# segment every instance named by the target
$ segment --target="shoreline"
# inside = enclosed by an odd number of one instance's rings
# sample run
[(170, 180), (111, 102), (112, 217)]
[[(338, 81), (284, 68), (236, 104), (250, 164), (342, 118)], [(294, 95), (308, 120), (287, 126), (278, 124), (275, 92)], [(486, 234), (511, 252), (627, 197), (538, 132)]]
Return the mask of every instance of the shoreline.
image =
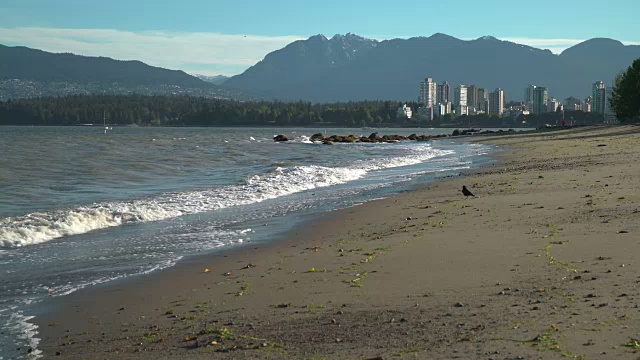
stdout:
[[(81, 290), (68, 296), (52, 299), (55, 310), (35, 318), (46, 357), (60, 353), (60, 358), (208, 358), (212, 356), (260, 358), (366, 358), (398, 356), (402, 358), (465, 358), (517, 356), (551, 357), (613, 354), (632, 357), (624, 345), (640, 328), (632, 299), (636, 296), (632, 256), (638, 245), (628, 241), (640, 230), (632, 208), (638, 202), (631, 174), (621, 154), (609, 154), (612, 148), (630, 156), (637, 147), (640, 129), (632, 127), (606, 127), (496, 136), (468, 137), (464, 141), (487, 142), (507, 147), (516, 154), (499, 153), (500, 163), (471, 171), (459, 177), (421, 185), (414, 190), (340, 210), (329, 212), (292, 230), (285, 239), (258, 245), (250, 244), (199, 259), (187, 260), (175, 267), (114, 284)], [(624, 247), (602, 250), (595, 247), (602, 228), (626, 241)], [(620, 183), (605, 189), (631, 193), (611, 199), (595, 190), (607, 173)], [(609, 229), (621, 207), (630, 214), (627, 233)], [(610, 202), (608, 222), (603, 226), (589, 211), (601, 211), (600, 196)], [(465, 182), (478, 198), (464, 200), (458, 189)], [(571, 322), (587, 321), (599, 331), (578, 330)], [(617, 161), (604, 165), (592, 158), (601, 153)], [(616, 280), (616, 275), (624, 279), (614, 282), (589, 280), (596, 276)], [(607, 138), (607, 148), (589, 144)], [(615, 282), (626, 296), (613, 295)], [(627, 266), (613, 268), (613, 259)], [(556, 148), (540, 149), (547, 142)], [(588, 266), (590, 273), (576, 271)], [(561, 169), (568, 164), (576, 169)]]

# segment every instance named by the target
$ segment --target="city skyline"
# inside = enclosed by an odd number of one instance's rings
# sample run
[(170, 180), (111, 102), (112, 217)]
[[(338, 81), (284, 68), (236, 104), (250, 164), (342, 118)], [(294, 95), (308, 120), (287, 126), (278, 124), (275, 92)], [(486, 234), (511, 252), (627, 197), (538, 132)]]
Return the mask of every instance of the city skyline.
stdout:
[[(449, 98), (450, 85), (446, 80), (439, 84), (431, 77), (426, 77), (420, 84), (417, 114), (420, 119), (429, 121), (451, 114), (456, 117), (465, 115), (469, 116), (486, 114), (486, 115), (502, 117), (504, 113), (515, 114), (529, 114), (540, 115), (545, 113), (561, 111), (576, 111), (591, 112), (600, 114), (605, 122), (615, 120), (615, 115), (612, 109), (610, 100), (613, 93), (612, 87), (607, 87), (601, 79), (592, 84), (592, 94), (583, 101), (572, 96), (561, 100), (549, 95), (549, 88), (529, 83), (524, 89), (524, 96), (522, 101), (512, 100), (507, 104), (504, 90), (498, 87), (487, 95), (487, 89), (473, 85), (458, 84), (454, 89), (453, 104)], [(405, 104), (402, 108), (404, 113), (411, 113), (411, 109)], [(431, 92), (435, 89), (435, 95)]]

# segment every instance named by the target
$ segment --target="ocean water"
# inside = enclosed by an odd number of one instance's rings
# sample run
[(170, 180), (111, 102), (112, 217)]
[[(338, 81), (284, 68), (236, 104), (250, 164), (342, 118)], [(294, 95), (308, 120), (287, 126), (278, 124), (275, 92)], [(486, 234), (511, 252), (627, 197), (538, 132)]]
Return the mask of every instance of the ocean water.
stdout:
[[(174, 265), (184, 257), (228, 249), (240, 244), (273, 241), (274, 235), (291, 227), (305, 215), (346, 207), (391, 194), (487, 162), (492, 148), (486, 145), (452, 142), (446, 139), (424, 142), (411, 141), (383, 144), (337, 144), (330, 146), (309, 142), (313, 133), (368, 135), (372, 130), (353, 129), (189, 128), (139, 128), (117, 127), (105, 133), (98, 127), (0, 127), (0, 360), (39, 358), (37, 327), (28, 321), (34, 316), (31, 307), (52, 297), (67, 295), (81, 288), (133, 276), (139, 276)], [(441, 134), (447, 129), (375, 129), (381, 134)], [(293, 141), (277, 144), (271, 140), (275, 134), (287, 134)]]

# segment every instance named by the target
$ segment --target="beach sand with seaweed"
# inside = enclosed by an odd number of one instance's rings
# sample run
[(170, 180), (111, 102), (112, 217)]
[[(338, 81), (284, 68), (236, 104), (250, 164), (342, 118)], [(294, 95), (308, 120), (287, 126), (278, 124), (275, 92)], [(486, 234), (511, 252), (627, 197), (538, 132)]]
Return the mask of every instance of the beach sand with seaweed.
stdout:
[[(283, 239), (255, 247), (251, 245), (209, 256), (192, 258), (168, 270), (84, 290), (51, 301), (47, 313), (37, 317), (44, 355), (65, 359), (176, 359), (180, 358), (265, 359), (486, 359), (637, 358), (640, 350), (639, 268), (640, 240), (640, 126), (617, 126), (583, 128), (500, 136), (477, 136), (465, 140), (491, 143), (503, 148), (493, 165), (383, 199), (325, 214), (292, 230)], [(460, 190), (465, 184), (476, 197), (464, 197)]]

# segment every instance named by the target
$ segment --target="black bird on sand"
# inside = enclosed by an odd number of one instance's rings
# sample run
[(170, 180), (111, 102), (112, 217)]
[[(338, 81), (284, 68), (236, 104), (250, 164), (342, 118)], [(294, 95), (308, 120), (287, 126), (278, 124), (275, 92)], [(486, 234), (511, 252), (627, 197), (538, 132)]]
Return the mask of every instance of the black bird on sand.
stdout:
[(465, 197), (468, 196), (474, 196), (475, 198), (475, 195), (468, 190), (467, 187), (463, 185), (462, 190), (462, 192)]

